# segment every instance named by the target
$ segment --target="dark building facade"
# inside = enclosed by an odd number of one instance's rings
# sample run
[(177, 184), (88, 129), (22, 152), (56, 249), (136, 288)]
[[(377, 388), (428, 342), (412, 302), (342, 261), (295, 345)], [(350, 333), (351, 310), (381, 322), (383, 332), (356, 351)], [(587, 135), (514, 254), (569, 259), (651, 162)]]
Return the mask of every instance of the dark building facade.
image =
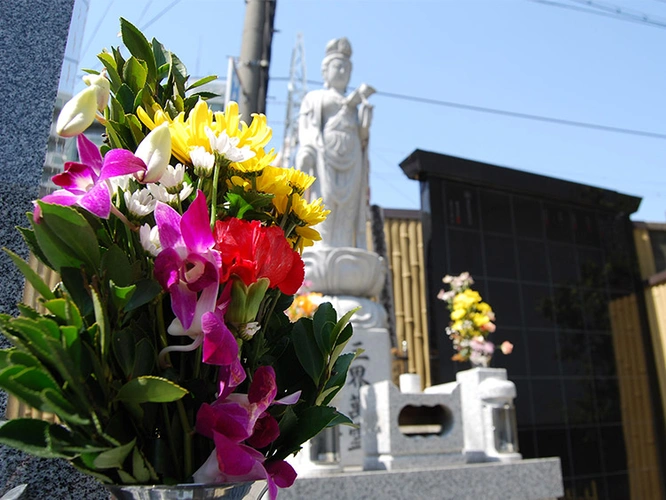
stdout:
[[(625, 435), (630, 427), (619, 392), (623, 381), (615, 350), (614, 329), (611, 319), (614, 304), (633, 296), (639, 325), (634, 331), (644, 347), (641, 352), (649, 386), (649, 411), (655, 415), (655, 453), (661, 461), (663, 419), (660, 408), (644, 308), (629, 215), (637, 210), (641, 199), (606, 190), (458, 158), (417, 150), (400, 164), (408, 178), (420, 180), (432, 373), (432, 384), (454, 380), (456, 371), (469, 367), (449, 360), (454, 351), (444, 330), (449, 322), (447, 304), (436, 299), (443, 275), (469, 271), (476, 281), (475, 287), (496, 312), (498, 329), (490, 338), (497, 344), (509, 339), (516, 347), (510, 356), (494, 355), (492, 366), (506, 368), (518, 391), (517, 406), (520, 450), (525, 458), (560, 456), (567, 498), (630, 499), (629, 471)], [(658, 483), (653, 491), (664, 491)]]

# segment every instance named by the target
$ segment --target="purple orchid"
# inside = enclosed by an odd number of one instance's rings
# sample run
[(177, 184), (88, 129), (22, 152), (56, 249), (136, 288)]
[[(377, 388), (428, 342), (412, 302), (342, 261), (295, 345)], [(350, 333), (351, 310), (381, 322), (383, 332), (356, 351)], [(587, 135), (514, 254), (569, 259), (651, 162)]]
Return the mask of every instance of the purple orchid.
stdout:
[[(106, 181), (111, 178), (139, 172), (145, 172), (146, 167), (145, 163), (131, 152), (124, 149), (114, 149), (107, 152), (103, 159), (97, 146), (81, 133), (77, 138), (77, 147), (79, 154), (80, 162), (66, 162), (64, 168), (64, 172), (53, 176), (52, 181), (57, 185), (63, 188), (43, 197), (41, 201), (54, 204), (66, 206), (78, 205), (100, 218), (108, 219), (111, 209), (111, 195)], [(37, 223), (41, 216), (41, 209), (35, 202), (34, 219)]]
[(203, 404), (197, 415), (196, 428), (197, 432), (214, 440), (216, 449), (194, 476), (195, 482), (210, 483), (229, 483), (264, 479), (268, 481), (270, 500), (276, 500), (278, 487), (284, 488), (292, 485), (296, 477), (296, 473), (288, 463), (282, 460), (265, 463), (265, 456), (256, 448), (265, 448), (279, 436), (279, 428), (276, 419), (266, 411), (271, 404), (295, 404), (300, 396), (300, 391), (275, 402), (277, 388), (274, 369), (269, 366), (261, 366), (255, 372), (248, 394), (229, 394), (229, 388), (212, 404)]
[(172, 309), (176, 317), (169, 333), (200, 337), (203, 332), (201, 325), (204, 314), (215, 310), (219, 286), (219, 272), (221, 265), (221, 254), (213, 248), (215, 242), (209, 225), (208, 210), (204, 193), (199, 191), (195, 200), (182, 216), (168, 205), (158, 202), (154, 213), (162, 248), (155, 260), (154, 274), (159, 283), (170, 293)]

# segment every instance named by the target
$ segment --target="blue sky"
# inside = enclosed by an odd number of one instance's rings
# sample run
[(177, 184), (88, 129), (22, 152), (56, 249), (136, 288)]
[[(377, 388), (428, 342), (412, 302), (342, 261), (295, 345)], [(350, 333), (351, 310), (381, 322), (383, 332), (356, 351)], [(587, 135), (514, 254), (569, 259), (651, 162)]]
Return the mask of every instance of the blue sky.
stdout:
[[(270, 76), (287, 77), (297, 33), (303, 33), (308, 79), (321, 81), (320, 64), (327, 41), (347, 35), (354, 49), (351, 88), (365, 82), (381, 91), (594, 124), (666, 134), (666, 29), (523, 0), (278, 0)], [(377, 95), (370, 97), (375, 109), (370, 145), (371, 175), (371, 202), (386, 208), (419, 208), (418, 182), (408, 180), (397, 165), (416, 148), (457, 156), (610, 189), (644, 198), (634, 220), (666, 222), (666, 177), (664, 173), (666, 139), (599, 131), (418, 103)], [(117, 46), (120, 15), (143, 29), (148, 38), (155, 37), (179, 56), (193, 75), (226, 74), (227, 55), (239, 55), (245, 9), (243, 0), (91, 0), (81, 56), (81, 67), (99, 67), (95, 55), (104, 47)], [(273, 147), (281, 148), (287, 100), (287, 82), (274, 80), (269, 85), (268, 119), (274, 130)], [(629, 11), (646, 13), (653, 19), (666, 21), (666, 0), (598, 0), (599, 4), (620, 6)], [(575, 0), (555, 0), (576, 7)]]

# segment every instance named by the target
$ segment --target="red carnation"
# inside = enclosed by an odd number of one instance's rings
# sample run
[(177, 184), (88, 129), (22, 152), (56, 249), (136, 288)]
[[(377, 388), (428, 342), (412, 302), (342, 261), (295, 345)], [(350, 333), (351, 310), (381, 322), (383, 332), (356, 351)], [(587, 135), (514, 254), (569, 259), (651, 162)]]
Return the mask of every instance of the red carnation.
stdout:
[(217, 221), (214, 230), (215, 248), (222, 253), (222, 267), (220, 273), (220, 283), (226, 282), (232, 274), (236, 275), (248, 286), (261, 278), (267, 278), (270, 282), (270, 288), (279, 288), (281, 292), (290, 295), (295, 294), (302, 284), (304, 279), (304, 264), (299, 253), (292, 249), (281, 228), (274, 226), (265, 227), (258, 221), (247, 221), (235, 218), (229, 218), (222, 221)]

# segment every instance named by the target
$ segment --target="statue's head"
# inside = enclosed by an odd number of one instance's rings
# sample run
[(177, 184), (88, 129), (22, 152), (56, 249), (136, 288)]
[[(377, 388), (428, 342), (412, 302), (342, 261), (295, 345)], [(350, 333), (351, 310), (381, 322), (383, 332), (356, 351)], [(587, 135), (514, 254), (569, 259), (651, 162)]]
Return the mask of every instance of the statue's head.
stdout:
[(326, 47), (326, 54), (322, 62), (322, 72), (325, 88), (333, 88), (341, 92), (345, 92), (350, 79), (352, 66), (350, 58), (351, 58), (352, 50), (348, 39), (343, 37), (338, 39), (331, 40)]

